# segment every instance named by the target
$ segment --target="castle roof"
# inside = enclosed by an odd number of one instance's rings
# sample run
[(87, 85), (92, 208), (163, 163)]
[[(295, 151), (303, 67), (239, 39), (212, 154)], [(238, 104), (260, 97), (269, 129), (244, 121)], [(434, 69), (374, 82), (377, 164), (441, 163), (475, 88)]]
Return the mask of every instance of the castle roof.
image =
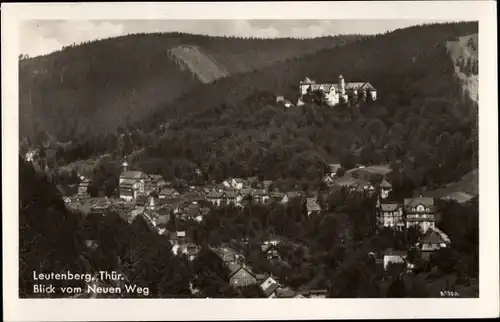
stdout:
[(144, 172), (140, 171), (125, 171), (121, 176), (121, 177), (129, 179), (143, 179), (147, 178), (147, 176)]

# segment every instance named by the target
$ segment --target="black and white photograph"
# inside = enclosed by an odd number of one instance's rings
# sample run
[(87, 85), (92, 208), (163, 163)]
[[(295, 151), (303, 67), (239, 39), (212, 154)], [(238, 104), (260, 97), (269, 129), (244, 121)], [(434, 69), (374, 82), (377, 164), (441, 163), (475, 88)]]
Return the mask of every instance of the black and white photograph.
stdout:
[[(205, 18), (157, 17), (114, 18), (74, 16), (79, 7), (72, 7), (73, 16), (18, 20), (15, 72), (17, 115), (15, 122), (17, 155), (10, 170), (2, 163), (4, 172), (11, 172), (15, 185), (3, 184), (3, 191), (16, 188), (18, 204), (5, 216), (16, 217), (17, 235), (3, 237), (14, 239), (17, 274), (7, 277), (17, 283), (17, 299), (113, 300), (134, 299), (268, 299), (273, 304), (283, 299), (477, 299), (484, 296), (480, 268), (488, 257), (498, 258), (498, 229), (490, 241), (481, 239), (483, 216), (498, 218), (498, 175), (486, 174), (495, 190), (480, 189), (480, 159), (493, 158), (497, 146), (491, 146), (493, 155), (480, 155), (481, 113), (497, 112), (496, 93), (478, 90), (483, 81), (483, 64), (480, 19), (430, 18), (356, 18), (248, 17)], [(480, 200), (493, 208), (480, 214)], [(491, 256), (479, 250), (495, 243)], [(286, 11), (286, 2), (274, 6)], [(487, 130), (496, 138), (496, 128)]]

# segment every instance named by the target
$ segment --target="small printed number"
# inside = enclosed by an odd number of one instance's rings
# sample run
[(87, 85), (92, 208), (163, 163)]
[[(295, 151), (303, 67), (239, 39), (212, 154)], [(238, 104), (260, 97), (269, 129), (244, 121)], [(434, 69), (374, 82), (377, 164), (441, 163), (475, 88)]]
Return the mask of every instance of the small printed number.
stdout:
[(459, 293), (455, 291), (441, 291), (440, 293), (441, 297), (458, 297), (459, 295)]

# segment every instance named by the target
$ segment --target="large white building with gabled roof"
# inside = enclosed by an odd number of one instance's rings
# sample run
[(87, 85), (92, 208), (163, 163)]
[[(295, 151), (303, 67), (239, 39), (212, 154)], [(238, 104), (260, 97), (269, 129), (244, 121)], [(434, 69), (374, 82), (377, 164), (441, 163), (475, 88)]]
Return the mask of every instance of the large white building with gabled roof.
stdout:
[[(350, 82), (346, 83), (342, 75), (339, 75), (337, 84), (331, 83), (319, 83), (307, 77), (299, 83), (299, 94), (302, 96), (310, 92), (321, 91), (325, 94), (328, 104), (332, 106), (336, 105), (343, 101), (347, 102), (350, 97), (357, 97), (365, 99), (369, 97), (373, 101), (377, 99), (377, 93), (375, 88), (368, 82)], [(303, 101), (300, 97), (297, 105), (302, 105)]]

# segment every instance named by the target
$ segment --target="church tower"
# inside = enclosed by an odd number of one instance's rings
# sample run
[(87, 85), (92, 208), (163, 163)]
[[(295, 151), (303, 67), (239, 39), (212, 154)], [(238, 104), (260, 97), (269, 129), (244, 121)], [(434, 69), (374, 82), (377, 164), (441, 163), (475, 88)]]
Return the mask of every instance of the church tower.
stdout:
[(122, 164), (122, 174), (123, 174), (128, 171), (129, 167), (129, 165), (126, 159), (126, 157)]
[(338, 79), (338, 81), (339, 91), (341, 95), (345, 95), (345, 83), (344, 79), (342, 75), (340, 75)]

